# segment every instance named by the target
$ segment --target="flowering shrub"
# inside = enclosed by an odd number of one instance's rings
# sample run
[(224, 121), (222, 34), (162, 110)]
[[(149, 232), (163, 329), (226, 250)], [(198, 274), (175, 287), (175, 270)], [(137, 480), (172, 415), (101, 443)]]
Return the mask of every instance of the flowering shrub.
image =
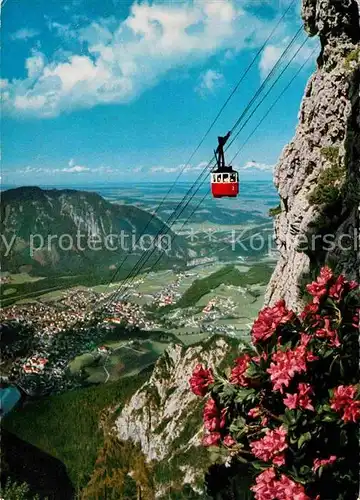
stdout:
[(283, 300), (262, 310), (252, 328), (252, 344), (225, 373), (215, 373), (198, 364), (190, 380), (190, 385), (194, 393), (202, 397), (208, 396), (203, 413), (204, 423), (203, 445), (209, 448), (216, 460), (231, 466), (237, 462), (247, 463), (255, 475), (251, 489), (256, 500), (309, 500), (356, 500), (358, 491), (358, 425), (360, 418), (360, 387), (358, 383), (359, 291), (358, 283), (346, 281), (343, 276), (335, 277), (329, 267), (323, 267), (316, 281), (306, 286), (312, 299), (299, 316), (288, 310)]

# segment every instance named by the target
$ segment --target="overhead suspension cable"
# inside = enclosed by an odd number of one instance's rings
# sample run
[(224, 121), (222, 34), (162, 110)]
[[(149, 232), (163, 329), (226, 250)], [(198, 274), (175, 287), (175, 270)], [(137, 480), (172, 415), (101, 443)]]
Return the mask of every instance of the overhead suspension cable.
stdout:
[[(243, 73), (240, 79), (219, 111), (208, 129), (188, 160), (182, 167), (175, 180), (162, 200), (147, 222), (135, 244), (135, 247), (139, 242), (141, 237), (150, 225), (154, 217), (159, 211), (174, 188), (180, 177), (195, 155), (212, 129), (227, 105), (251, 69), (273, 35), (292, 7), (296, 0), (292, 0), (285, 12), (283, 13), (263, 44), (257, 52), (248, 66)], [(107, 286), (108, 289), (110, 285), (113, 282), (128, 258), (128, 254), (126, 254), (124, 258), (113, 274)]]
[[(305, 38), (292, 57), (288, 62), (279, 75), (275, 81), (271, 86), (264, 96), (261, 102), (257, 104), (257, 105), (252, 111), (240, 128), (232, 138), (232, 139), (226, 148), (226, 152), (228, 150), (245, 127), (262, 103), (270, 93), (272, 89), (273, 89), (277, 82), (285, 72), (295, 58), (302, 49), (309, 39), (306, 36)], [(233, 160), (229, 163), (231, 164)]]
[[(263, 122), (288, 89), (292, 84), (299, 74), (309, 61), (315, 52), (315, 48), (306, 59), (294, 75), (289, 82), (283, 89), (280, 94), (273, 103), (268, 109), (265, 114), (243, 143), (241, 147), (236, 154), (233, 159), (238, 155), (258, 129)], [(193, 209), (190, 214), (179, 229), (180, 232), (186, 226), (193, 215), (199, 208), (205, 199), (208, 195), (208, 192), (206, 192), (197, 205)], [(295, 58), (304, 44), (296, 51), (296, 52), (290, 62)], [(154, 265), (154, 267), (158, 263), (162, 256), (160, 255)], [(198, 192), (204, 183), (204, 180), (197, 190), (195, 194)], [(282, 74), (286, 69), (289, 66), (287, 65)], [(177, 235), (173, 238), (175, 239)]]
[(306, 65), (311, 59), (315, 53), (315, 49), (314, 49), (299, 68), (288, 83), (284, 88), (280, 94), (273, 103), (268, 109), (265, 114), (262, 118), (257, 125), (247, 137), (231, 160), (230, 164), (235, 160), (244, 147), (249, 141), (256, 132), (257, 130), (267, 117), (279, 101), (283, 96), (284, 94), (292, 84)]
[[(243, 149), (256, 132), (260, 126), (275, 106), (283, 96), (287, 90), (292, 84), (299, 74), (303, 69), (309, 61), (315, 52), (315, 48), (306, 59), (294, 75), (289, 82), (284, 88), (280, 94), (273, 103), (268, 109), (265, 114), (245, 140), (236, 154), (233, 158), (231, 162), (234, 160)], [(198, 209), (208, 195), (206, 192), (200, 201), (195, 207), (192, 211), (190, 215), (184, 222), (179, 230), (180, 232), (184, 227), (188, 223), (192, 216)]]
[[(154, 247), (153, 251), (146, 255), (142, 263), (141, 260), (143, 259), (139, 259), (132, 272), (124, 281), (114, 295), (115, 297), (120, 294), (123, 289), (128, 287), (131, 282), (131, 275), (133, 275), (133, 279), (138, 274), (155, 251)], [(255, 95), (257, 96), (261, 93), (267, 81), (271, 79), (276, 67), (278, 67), (284, 57), (299, 35), (303, 28), (300, 28), (280, 57), (267, 77)], [(178, 218), (183, 212), (197, 192), (201, 186), (199, 187), (184, 206), (179, 214), (177, 214), (177, 209), (181, 207), (187, 195), (186, 194), (182, 201), (171, 215), (166, 223), (167, 227), (164, 234), (166, 234), (170, 229), (169, 225), (170, 219)], [(213, 160), (211, 160), (204, 169), (188, 192), (191, 192), (197, 182), (201, 181), (201, 179), (207, 171)], [(236, 125), (240, 125), (240, 121), (238, 118)], [(284, 71), (284, 69), (280, 76), (277, 78), (276, 83)], [(301, 46), (293, 57), (297, 54), (302, 46)], [(242, 117), (244, 117), (246, 113), (242, 112)], [(114, 299), (111, 297), (109, 302)], [(249, 107), (248, 105), (246, 109), (248, 111)], [(267, 93), (263, 99), (269, 94)], [(254, 102), (254, 98), (250, 101)], [(270, 87), (273, 88), (274, 84)], [(162, 232), (160, 231), (157, 236)], [(260, 106), (258, 105), (256, 109)], [(156, 263), (160, 260), (158, 259)]]
[[(123, 289), (128, 287), (143, 268), (155, 251), (155, 247), (149, 254), (144, 254), (139, 260), (127, 277), (114, 294), (115, 299), (119, 294), (120, 295)], [(209, 162), (190, 189), (178, 206), (165, 223), (165, 235), (170, 229), (169, 222), (170, 224), (171, 219), (178, 218), (188, 205), (197, 192), (199, 188), (193, 194), (184, 206), (179, 214), (177, 214), (177, 209), (180, 208), (187, 196), (201, 179), (206, 173), (211, 162)], [(278, 67), (285, 56), (299, 35), (303, 28), (300, 28), (283, 52), (261, 86), (261, 91), (258, 90), (255, 94), (257, 96), (261, 93), (267, 81), (271, 80), (275, 70), (275, 67)], [(156, 237), (163, 233), (159, 231)], [(237, 119), (237, 126), (241, 122)], [(109, 303), (113, 300), (110, 296)], [(243, 117), (246, 114), (242, 113)], [(247, 111), (249, 107), (247, 106)], [(252, 101), (254, 101), (253, 97)]]

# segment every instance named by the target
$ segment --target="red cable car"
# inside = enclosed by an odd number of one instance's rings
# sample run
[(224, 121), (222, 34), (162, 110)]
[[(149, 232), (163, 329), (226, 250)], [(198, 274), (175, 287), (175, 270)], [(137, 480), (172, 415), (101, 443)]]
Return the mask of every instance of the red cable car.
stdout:
[(211, 188), (212, 194), (214, 198), (229, 197), (236, 197), (239, 192), (239, 182), (238, 173), (230, 167), (225, 167), (225, 169), (217, 170), (211, 173)]
[(211, 190), (214, 198), (229, 197), (236, 197), (239, 192), (239, 179), (238, 172), (232, 169), (232, 166), (225, 166), (224, 146), (231, 134), (229, 131), (225, 137), (218, 137), (218, 147), (215, 152), (215, 156), (217, 163), (217, 169), (211, 173)]

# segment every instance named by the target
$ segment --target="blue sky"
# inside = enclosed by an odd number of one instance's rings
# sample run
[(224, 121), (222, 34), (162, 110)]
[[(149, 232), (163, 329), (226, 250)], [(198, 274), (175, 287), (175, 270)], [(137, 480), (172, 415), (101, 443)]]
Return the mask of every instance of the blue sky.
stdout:
[[(124, 0), (2, 0), (2, 76), (3, 112), (2, 135), (2, 183), (20, 185), (77, 185), (131, 182), (157, 182), (174, 180), (256, 53), (288, 6), (290, 0), (207, 0), (136, 2)], [(283, 147), (294, 134), (299, 106), (306, 82), (315, 66), (315, 53), (295, 81), (237, 158), (235, 164), (244, 180), (271, 178), (273, 168)], [(299, 1), (295, 0), (286, 17), (221, 115), (213, 129), (181, 176), (182, 181), (193, 180), (211, 158), (218, 136), (231, 128), (301, 23)], [(229, 150), (229, 159), (233, 156), (279, 94), (316, 46), (316, 41), (310, 39), (300, 51), (278, 83)], [(293, 45), (290, 56), (298, 50), (304, 34)]]

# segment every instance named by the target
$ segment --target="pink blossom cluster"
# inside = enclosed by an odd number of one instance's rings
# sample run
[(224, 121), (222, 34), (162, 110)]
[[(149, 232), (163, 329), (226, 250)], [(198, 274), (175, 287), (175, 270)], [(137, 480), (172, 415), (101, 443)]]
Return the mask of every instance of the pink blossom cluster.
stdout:
[(225, 408), (221, 410), (218, 408), (214, 399), (210, 398), (205, 404), (203, 415), (204, 426), (207, 432), (203, 438), (203, 442), (204, 446), (211, 446), (219, 444), (221, 437), (220, 430), (225, 427), (226, 410)]
[(249, 410), (248, 415), (250, 418), (254, 418), (255, 419), (261, 417), (261, 421), (260, 422), (263, 427), (266, 427), (269, 421), (269, 418), (265, 415), (264, 414), (264, 410), (263, 410), (258, 406)]
[(343, 275), (339, 275), (333, 283), (333, 272), (328, 266), (324, 266), (320, 271), (320, 274), (316, 281), (313, 282), (306, 287), (308, 292), (313, 296), (313, 304), (317, 305), (324, 296), (327, 295), (336, 302), (339, 302), (343, 297), (345, 290), (351, 291), (359, 286), (356, 281), (352, 281), (348, 282)]
[(239, 385), (244, 387), (248, 385), (248, 380), (245, 374), (249, 366), (251, 360), (251, 356), (249, 354), (245, 354), (235, 360), (236, 366), (232, 369), (230, 377), (230, 383)]
[(358, 391), (357, 386), (353, 385), (343, 386), (345, 385), (341, 385), (335, 388), (333, 396), (330, 401), (332, 409), (342, 415), (342, 419), (345, 423), (350, 422), (357, 422), (360, 418), (360, 400), (354, 398)]
[(255, 494), (255, 499), (258, 500), (311, 500), (306, 494), (304, 488), (301, 484), (295, 482), (283, 474), (277, 479), (275, 470), (272, 466), (257, 476), (255, 485), (251, 489)]
[[(331, 319), (328, 317), (324, 317), (322, 323), (323, 321), (323, 327), (316, 330), (314, 335), (320, 338), (324, 338), (329, 340), (331, 346), (338, 347), (340, 346), (340, 342), (338, 336), (337, 330), (336, 329), (332, 329), (331, 324)], [(323, 318), (320, 318), (320, 322), (321, 320)]]
[[(257, 348), (256, 356), (245, 354), (236, 359), (227, 382), (222, 377), (213, 389), (214, 377), (211, 370), (207, 370), (201, 365), (197, 365), (190, 380), (191, 390), (202, 397), (211, 389), (214, 394), (224, 385), (224, 390), (228, 389), (228, 407), (217, 406), (217, 395), (206, 402), (203, 414), (205, 433), (202, 443), (206, 446), (217, 446), (221, 444), (235, 453), (245, 447), (243, 451), (268, 464), (269, 468), (257, 476), (255, 485), (251, 488), (256, 500), (310, 500), (303, 485), (281, 473), (278, 467), (291, 466), (293, 450), (287, 436), (287, 429), (285, 425), (274, 428), (274, 421), (281, 421), (281, 400), (289, 410), (301, 410), (316, 411), (316, 399), (322, 399), (322, 391), (317, 388), (315, 367), (309, 371), (309, 366), (325, 352), (324, 367), (333, 361), (330, 356), (339, 357), (339, 351), (333, 348), (341, 347), (339, 335), (345, 332), (344, 341), (353, 334), (347, 335), (347, 327), (359, 328), (360, 308), (354, 313), (348, 314), (353, 306), (353, 300), (347, 301), (347, 294), (359, 285), (354, 282), (349, 282), (342, 276), (336, 278), (330, 268), (326, 266), (321, 269), (319, 277), (306, 288), (313, 298), (300, 315), (301, 324), (293, 311), (287, 309), (284, 301), (279, 301), (272, 307), (266, 307), (260, 313), (252, 328), (252, 339)], [(360, 421), (360, 385), (341, 385), (335, 388), (329, 403), (333, 411), (337, 412), (345, 423)], [(312, 470), (315, 474), (320, 468), (330, 466), (338, 460), (337, 456), (331, 455), (327, 458), (319, 457), (314, 459), (312, 444), (316, 444), (316, 433), (310, 446), (303, 447), (306, 454), (311, 453), (305, 460), (313, 463)], [(230, 417), (238, 412), (248, 421), (241, 433), (235, 432), (234, 437), (239, 440), (239, 445), (229, 432)], [(319, 422), (319, 415), (307, 413), (303, 420), (305, 427), (309, 421)], [(227, 383), (251, 389), (247, 391), (238, 389), (239, 395), (234, 388), (226, 387)], [(260, 439), (251, 441), (261, 431), (261, 425), (266, 428)], [(302, 412), (297, 411), (296, 418), (301, 420)], [(291, 322), (290, 328), (278, 328)], [(300, 471), (300, 476), (307, 476), (308, 472)], [(256, 374), (251, 374), (250, 365)], [(303, 332), (298, 330), (302, 323)], [(343, 310), (350, 303), (349, 310)], [(336, 313), (336, 320), (331, 317)], [(321, 479), (318, 473), (317, 481)]]
[(319, 309), (319, 305), (318, 303), (310, 302), (304, 308), (300, 315), (300, 318), (303, 320), (308, 319), (308, 318), (313, 316), (316, 315)]
[(300, 345), (293, 350), (289, 349), (285, 351), (279, 350), (272, 355), (272, 361), (267, 371), (270, 375), (270, 378), (273, 384), (273, 390), (276, 391), (284, 392), (284, 387), (288, 387), (291, 381), (296, 373), (306, 373), (307, 369), (307, 362), (311, 362), (319, 359), (312, 352), (306, 350), (306, 345)]
[(266, 307), (260, 312), (256, 321), (254, 322), (252, 330), (252, 340), (254, 344), (266, 340), (273, 335), (278, 327), (294, 319), (296, 314), (286, 308), (284, 300), (280, 300), (272, 307)]
[(331, 455), (328, 459), (322, 459), (316, 458), (313, 463), (313, 468), (311, 469), (315, 472), (321, 467), (323, 467), (329, 465), (330, 465), (335, 462), (337, 458), (335, 455)]
[(285, 457), (284, 452), (288, 447), (286, 440), (287, 432), (286, 428), (283, 425), (278, 428), (273, 430), (268, 429), (264, 437), (256, 441), (251, 442), (250, 445), (252, 453), (258, 458), (266, 462), (272, 461), (273, 465), (278, 465), (276, 466), (284, 465), (285, 461)]
[(328, 266), (324, 266), (320, 271), (320, 274), (316, 280), (310, 284), (306, 286), (307, 291), (313, 296), (313, 303), (318, 304), (323, 297), (327, 294), (327, 286), (329, 282), (333, 277), (333, 273)]
[(293, 410), (298, 408), (301, 409), (305, 409), (315, 411), (314, 407), (311, 400), (310, 395), (314, 394), (312, 387), (307, 383), (298, 383), (298, 393), (292, 394), (286, 393), (286, 397), (283, 402), (288, 408)]
[(193, 372), (192, 376), (189, 381), (190, 385), (192, 391), (195, 395), (203, 397), (207, 393), (209, 385), (214, 384), (214, 378), (211, 369), (205, 369), (202, 364), (197, 364)]

